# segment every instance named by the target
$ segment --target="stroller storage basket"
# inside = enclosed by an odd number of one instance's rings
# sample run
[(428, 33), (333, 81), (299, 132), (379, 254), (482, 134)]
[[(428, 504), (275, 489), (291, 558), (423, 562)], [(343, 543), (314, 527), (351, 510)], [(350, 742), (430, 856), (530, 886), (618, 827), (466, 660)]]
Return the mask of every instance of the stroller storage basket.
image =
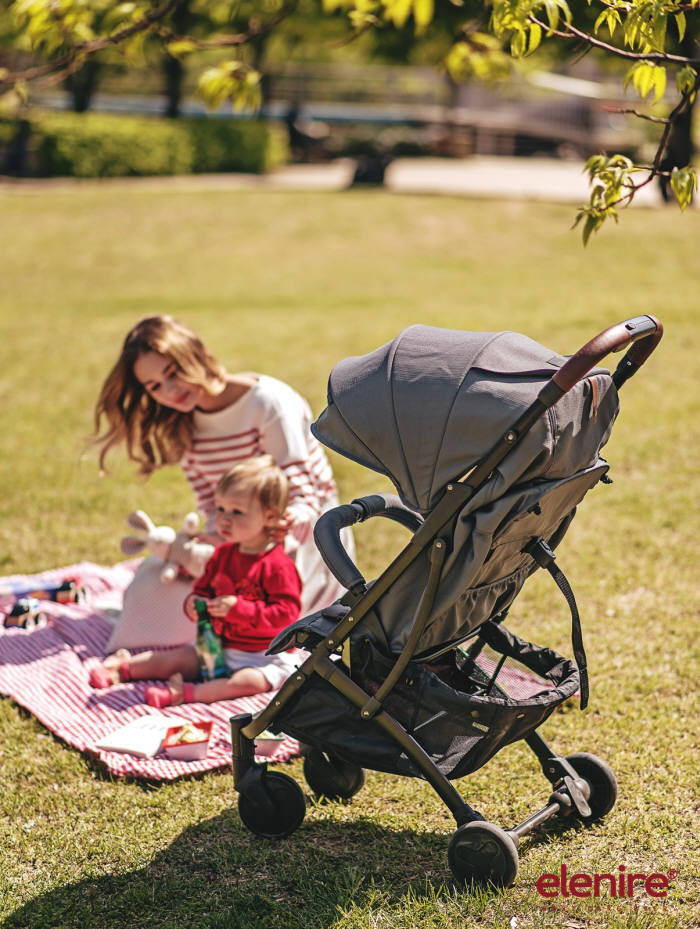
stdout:
[[(451, 652), (439, 667), (410, 662), (404, 675), (384, 702), (384, 708), (421, 746), (439, 770), (450, 779), (460, 778), (478, 769), (506, 744), (526, 737), (549, 717), (555, 708), (575, 693), (580, 683), (576, 664), (553, 651), (520, 639), (503, 627), (489, 622), (480, 631), (480, 644), (485, 643), (495, 658), (491, 659), (483, 652), (473, 660), (466, 654)], [(323, 679), (314, 675), (275, 717), (274, 728), (298, 738), (301, 742), (360, 766), (390, 773), (422, 777), (416, 766), (376, 722), (362, 719), (358, 708)], [(373, 695), (393, 665), (366, 636), (353, 647), (353, 678), (369, 695)], [(509, 696), (503, 684), (515, 681), (518, 697)], [(492, 681), (494, 665), (501, 671), (496, 681)], [(525, 667), (518, 671), (514, 661)]]

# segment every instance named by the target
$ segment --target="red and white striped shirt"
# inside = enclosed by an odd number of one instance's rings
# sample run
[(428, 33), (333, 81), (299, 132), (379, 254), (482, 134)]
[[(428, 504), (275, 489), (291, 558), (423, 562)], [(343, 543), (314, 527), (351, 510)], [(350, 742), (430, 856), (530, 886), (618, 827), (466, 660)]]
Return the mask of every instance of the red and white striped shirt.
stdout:
[(219, 478), (237, 462), (261, 454), (270, 454), (284, 471), (289, 481), (290, 497), (288, 510), (292, 523), (290, 532), (299, 547), (293, 555), (305, 589), (304, 610), (322, 608), (344, 592), (329, 574), (315, 548), (312, 534), (313, 526), (321, 513), (338, 503), (337, 492), (330, 465), (320, 444), (310, 433), (312, 414), (306, 401), (288, 385), (268, 375), (256, 375), (256, 383), (235, 403), (221, 410), (210, 413), (194, 411), (193, 445), (180, 462), (195, 495), (197, 508), (206, 519), (205, 532), (214, 532), (214, 490)]

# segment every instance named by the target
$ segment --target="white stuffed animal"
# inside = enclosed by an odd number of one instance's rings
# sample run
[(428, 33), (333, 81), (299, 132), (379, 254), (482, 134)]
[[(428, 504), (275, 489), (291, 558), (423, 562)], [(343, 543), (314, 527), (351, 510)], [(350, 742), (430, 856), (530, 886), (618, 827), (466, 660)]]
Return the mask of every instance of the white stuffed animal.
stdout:
[(192, 577), (199, 577), (214, 549), (211, 544), (201, 542), (196, 539), (199, 523), (199, 516), (192, 511), (184, 518), (182, 529), (178, 532), (168, 526), (156, 526), (144, 511), (138, 510), (129, 514), (127, 521), (132, 528), (144, 534), (140, 536), (129, 535), (122, 538), (120, 545), (122, 551), (125, 555), (134, 557), (148, 547), (153, 554), (164, 561), (164, 565), (160, 575), (161, 581), (168, 583), (175, 579), (181, 569)]

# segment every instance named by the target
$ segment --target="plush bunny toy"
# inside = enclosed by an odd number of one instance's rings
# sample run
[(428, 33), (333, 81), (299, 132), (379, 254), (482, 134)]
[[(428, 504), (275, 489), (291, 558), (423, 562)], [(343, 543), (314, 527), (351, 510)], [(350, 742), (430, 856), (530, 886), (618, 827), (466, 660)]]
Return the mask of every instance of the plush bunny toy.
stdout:
[(129, 526), (141, 534), (125, 536), (121, 541), (121, 551), (128, 556), (135, 556), (147, 549), (154, 553), (140, 562), (131, 581), (124, 591), (122, 609), (107, 644), (105, 655), (122, 648), (168, 647), (194, 643), (197, 627), (184, 613), (183, 602), (192, 589), (192, 578), (200, 576), (208, 559), (214, 550), (214, 546), (197, 540), (196, 536), (199, 520), (196, 513), (191, 513), (185, 518), (182, 530), (178, 532), (167, 526), (156, 526), (144, 511), (135, 511), (128, 518)]
[(206, 563), (213, 551), (213, 545), (197, 541), (195, 537), (199, 526), (199, 516), (192, 512), (185, 517), (182, 528), (179, 532), (168, 526), (156, 526), (144, 511), (139, 510), (130, 513), (127, 520), (131, 528), (144, 534), (140, 536), (129, 535), (122, 538), (120, 545), (122, 552), (128, 556), (135, 556), (148, 547), (153, 554), (165, 562), (159, 578), (164, 582), (172, 582), (181, 570), (192, 577), (200, 577)]

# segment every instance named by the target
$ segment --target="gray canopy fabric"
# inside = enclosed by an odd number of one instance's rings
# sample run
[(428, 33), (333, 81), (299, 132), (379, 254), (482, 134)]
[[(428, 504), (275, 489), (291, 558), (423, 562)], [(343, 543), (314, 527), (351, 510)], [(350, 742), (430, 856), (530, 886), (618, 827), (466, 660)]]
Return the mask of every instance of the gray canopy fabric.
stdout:
[[(328, 407), (311, 427), (316, 438), (335, 451), (389, 477), (406, 506), (427, 514), (440, 499), (446, 485), (469, 472), (536, 398), (544, 384), (564, 362), (563, 357), (518, 333), (472, 333), (415, 325), (403, 331), (395, 339), (367, 355), (345, 359), (335, 366), (329, 378)], [(555, 546), (561, 540), (581, 499), (608, 469), (598, 452), (608, 438), (618, 411), (617, 392), (607, 371), (595, 369), (543, 415), (444, 531), (449, 546), (435, 602), (414, 654), (425, 658), (460, 640), (495, 613), (508, 607), (535, 566), (533, 558), (523, 550), (530, 539), (541, 537)], [(397, 653), (406, 643), (417, 603), (429, 574), (429, 556), (425, 550), (376, 604), (364, 627), (373, 627), (383, 647)]]
[[(430, 511), (441, 495), (446, 484), (459, 478), (480, 460), (500, 436), (530, 404), (565, 359), (523, 335), (511, 332), (474, 333), (414, 325), (404, 330), (396, 338), (367, 355), (346, 358), (331, 371), (328, 388), (328, 407), (311, 427), (314, 435), (326, 446), (390, 478), (405, 504), (424, 513)], [(516, 482), (540, 476), (549, 479), (560, 478), (594, 462), (597, 450), (607, 439), (617, 407), (616, 393), (605, 373), (597, 370), (568, 394), (535, 426), (499, 469), (499, 480), (490, 487), (497, 495)], [(607, 415), (598, 416), (602, 403)]]

